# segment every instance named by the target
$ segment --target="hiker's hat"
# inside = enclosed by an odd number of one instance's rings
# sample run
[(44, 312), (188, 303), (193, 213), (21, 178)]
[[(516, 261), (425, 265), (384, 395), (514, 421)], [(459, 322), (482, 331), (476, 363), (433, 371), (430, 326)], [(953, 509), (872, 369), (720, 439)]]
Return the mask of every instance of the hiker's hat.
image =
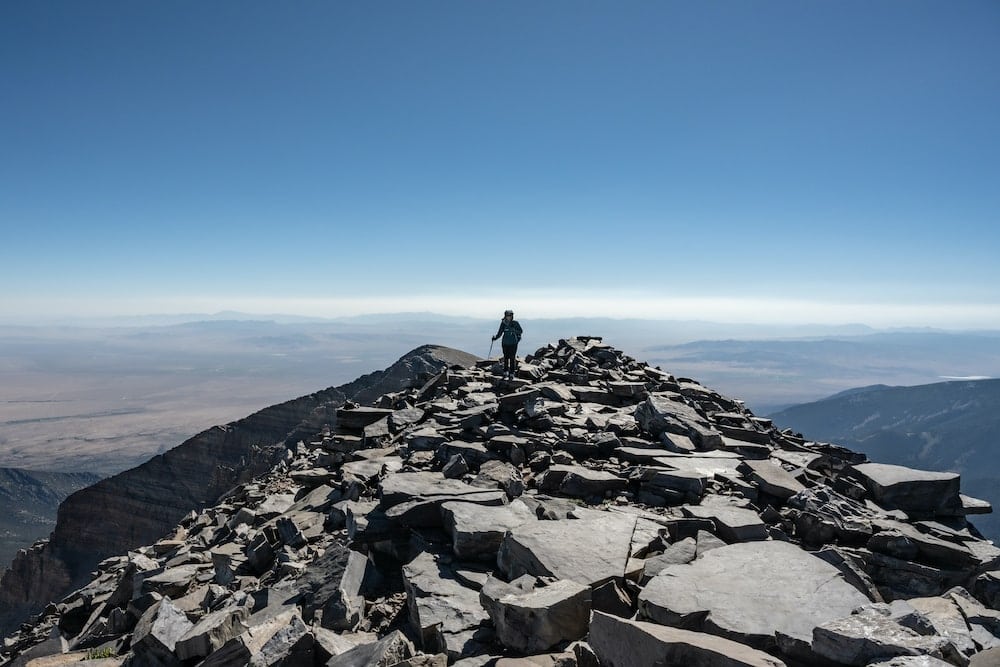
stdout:
[(506, 311), (505, 309), (504, 315), (513, 315), (513, 311), (509, 309), (507, 309)]

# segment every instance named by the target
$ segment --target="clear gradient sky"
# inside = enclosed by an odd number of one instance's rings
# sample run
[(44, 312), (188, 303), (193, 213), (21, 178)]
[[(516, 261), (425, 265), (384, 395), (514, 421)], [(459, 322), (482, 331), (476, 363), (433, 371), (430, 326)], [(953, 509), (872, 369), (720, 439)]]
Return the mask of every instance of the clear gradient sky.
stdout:
[(26, 321), (47, 316), (236, 310), (331, 316), (405, 310), (495, 316), (510, 305), (523, 317), (601, 315), (727, 321), (768, 320), (1000, 328), (1000, 2), (891, 0), (681, 2), (677, 1), (323, 2), (9, 0), (0, 11), (0, 321)]

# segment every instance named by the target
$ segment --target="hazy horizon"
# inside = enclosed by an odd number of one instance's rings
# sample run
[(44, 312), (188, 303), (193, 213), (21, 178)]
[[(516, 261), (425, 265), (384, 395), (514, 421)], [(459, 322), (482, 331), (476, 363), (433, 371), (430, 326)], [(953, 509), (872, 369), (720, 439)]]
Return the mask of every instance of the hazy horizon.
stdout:
[(317, 301), (310, 307), (293, 311), (302, 301), (276, 300), (263, 303), (248, 300), (212, 301), (219, 308), (197, 309), (210, 303), (204, 299), (177, 303), (178, 309), (155, 311), (140, 307), (134, 309), (86, 307), (57, 311), (6, 313), (0, 310), (0, 326), (141, 326), (161, 322), (171, 324), (226, 319), (286, 322), (333, 322), (353, 319), (430, 317), (490, 321), (499, 320), (506, 307), (513, 305), (518, 319), (526, 322), (581, 319), (698, 324), (735, 328), (815, 329), (822, 331), (842, 329), (888, 331), (925, 329), (957, 332), (1000, 331), (1000, 311), (985, 307), (965, 308), (957, 303), (930, 307), (838, 304), (835, 308), (825, 304), (769, 300), (744, 301), (740, 308), (735, 300), (728, 300), (728, 308), (721, 307), (722, 300), (701, 303), (701, 307), (666, 308), (663, 301), (657, 302), (659, 309), (622, 299), (614, 303), (597, 300), (587, 312), (575, 307), (575, 300), (546, 302), (528, 299), (526, 308), (512, 300), (473, 305), (473, 299), (462, 302), (447, 300), (414, 303), (413, 299), (385, 299), (354, 303), (345, 308), (341, 301)]

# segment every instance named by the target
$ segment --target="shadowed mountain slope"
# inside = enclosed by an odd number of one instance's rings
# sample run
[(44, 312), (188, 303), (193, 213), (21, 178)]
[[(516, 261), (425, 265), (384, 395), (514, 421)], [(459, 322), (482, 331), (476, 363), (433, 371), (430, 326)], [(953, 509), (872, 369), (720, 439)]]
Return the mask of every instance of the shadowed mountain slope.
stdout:
[(14, 468), (0, 468), (0, 560), (0, 573), (11, 562), (18, 549), (48, 535), (54, 526), (57, 507), (71, 493), (99, 481), (100, 476), (92, 473), (70, 473), (33, 471)]

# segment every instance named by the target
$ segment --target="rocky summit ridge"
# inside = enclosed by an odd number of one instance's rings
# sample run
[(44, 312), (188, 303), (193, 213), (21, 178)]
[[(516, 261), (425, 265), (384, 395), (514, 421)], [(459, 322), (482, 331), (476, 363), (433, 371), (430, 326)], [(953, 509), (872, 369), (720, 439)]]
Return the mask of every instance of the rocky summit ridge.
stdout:
[(841, 446), (810, 441), (754, 415), (739, 402), (626, 356), (595, 337), (578, 337), (547, 346), (526, 357), (514, 380), (500, 380), (495, 362), (455, 357), (446, 365), (429, 364), (418, 387), (406, 373), (324, 403), (275, 446), (276, 464), (236, 483), (211, 503), (205, 501), (153, 538), (96, 562), (82, 586), (47, 606), (3, 641), (1, 664), (51, 666), (102, 656), (94, 665), (316, 665), (560, 667), (850, 665), (996, 665), (1000, 648), (1000, 550), (981, 538), (966, 516), (991, 510), (988, 504), (961, 495), (959, 476), (874, 463)]

